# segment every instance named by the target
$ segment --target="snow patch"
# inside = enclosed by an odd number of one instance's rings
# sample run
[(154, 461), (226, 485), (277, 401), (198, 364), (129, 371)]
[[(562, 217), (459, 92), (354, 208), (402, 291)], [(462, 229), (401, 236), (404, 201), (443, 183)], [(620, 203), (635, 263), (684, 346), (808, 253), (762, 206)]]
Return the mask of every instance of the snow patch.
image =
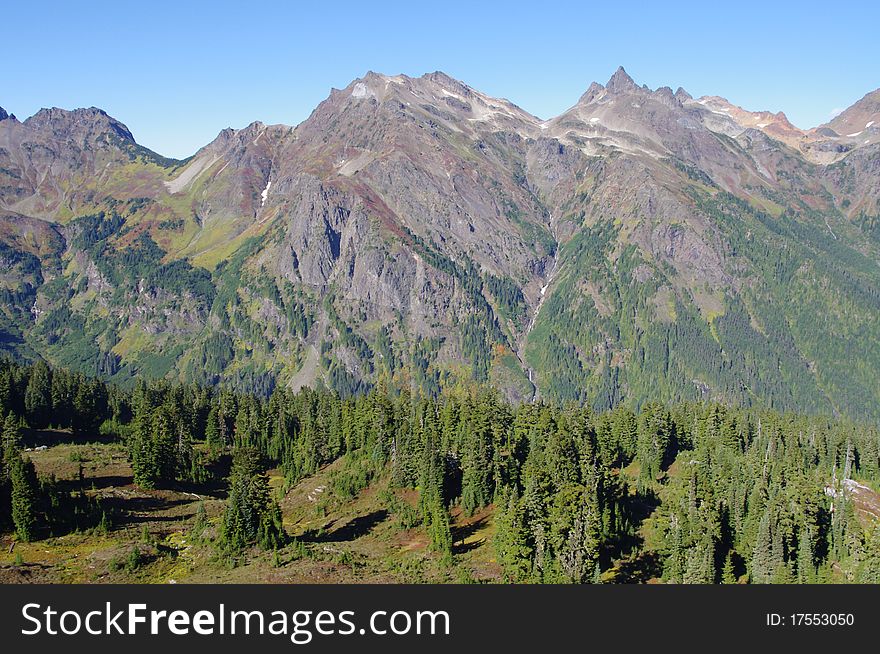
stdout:
[(853, 137), (857, 137), (861, 134), (863, 130), (855, 133), (849, 134), (846, 136), (851, 138)]
[(762, 129), (766, 127), (770, 123), (759, 123), (755, 126), (758, 128)]
[(271, 186), (271, 181), (268, 181), (266, 186), (261, 193), (261, 206), (262, 208), (265, 204), (269, 190)]
[(876, 121), (870, 121), (865, 125), (865, 129), (867, 129), (871, 127), (874, 123)]

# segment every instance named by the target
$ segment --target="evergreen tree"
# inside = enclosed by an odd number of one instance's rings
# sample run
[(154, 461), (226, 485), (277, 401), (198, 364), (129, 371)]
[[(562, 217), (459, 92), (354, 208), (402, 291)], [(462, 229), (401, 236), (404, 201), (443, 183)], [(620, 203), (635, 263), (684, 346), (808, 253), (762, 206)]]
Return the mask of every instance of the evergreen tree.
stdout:
[(15, 450), (7, 451), (9, 475), (11, 490), (11, 512), (13, 521), (18, 538), (24, 541), (31, 541), (36, 536), (37, 516), (38, 486), (35, 470), (31, 460), (22, 458)]
[(28, 423), (36, 429), (42, 429), (49, 426), (52, 413), (51, 378), (50, 369), (44, 363), (39, 363), (32, 368), (25, 392), (24, 402)]
[(732, 552), (728, 552), (722, 571), (721, 582), (728, 585), (737, 583), (737, 581), (732, 556)]
[(525, 522), (525, 517), (516, 488), (512, 488), (500, 497), (495, 520), (496, 530), (494, 541), (494, 545), (505, 576), (510, 581), (523, 581), (528, 578), (531, 549), (528, 538), (528, 532)]
[(860, 561), (855, 582), (867, 584), (880, 584), (880, 522), (874, 526), (867, 539), (864, 558)]
[(0, 449), (0, 453), (12, 450), (17, 450), (21, 445), (24, 430), (19, 419), (10, 412), (6, 417), (3, 423), (2, 436), (2, 449)]
[(72, 403), (70, 423), (74, 433), (80, 435), (96, 435), (102, 423), (107, 416), (107, 395), (105, 386), (99, 382), (79, 379), (77, 384)]
[(135, 418), (133, 432), (129, 444), (129, 454), (132, 462), (133, 478), (135, 484), (143, 488), (149, 489), (154, 488), (161, 477), (161, 465), (157, 446), (152, 436), (148, 414), (142, 413)]
[(816, 573), (814, 561), (814, 555), (812, 550), (811, 541), (807, 529), (803, 528), (800, 533), (799, 542), (797, 564), (797, 581), (801, 584), (808, 584), (814, 582)]
[(655, 403), (647, 404), (638, 419), (637, 459), (640, 464), (640, 483), (649, 486), (657, 480), (661, 470), (666, 463), (673, 440), (672, 426), (669, 414), (664, 407)]
[(271, 498), (267, 476), (261, 470), (259, 454), (254, 449), (243, 448), (236, 451), (229, 479), (229, 493), (220, 529), (220, 547), (231, 553), (237, 553), (257, 543), (265, 549), (274, 549), (284, 544), (286, 537), (281, 521), (280, 506)]

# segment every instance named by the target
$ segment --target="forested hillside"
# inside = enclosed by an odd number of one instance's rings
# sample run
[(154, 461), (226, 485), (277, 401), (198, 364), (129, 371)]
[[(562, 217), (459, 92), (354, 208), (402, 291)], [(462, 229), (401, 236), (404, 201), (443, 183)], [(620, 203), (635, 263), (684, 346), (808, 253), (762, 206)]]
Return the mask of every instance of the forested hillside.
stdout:
[[(0, 406), (3, 414), (0, 525), (6, 542), (14, 541), (1, 574), (27, 580), (70, 578), (77, 559), (89, 561), (90, 580), (203, 578), (242, 569), (256, 576), (265, 564), (277, 581), (306, 568), (323, 580), (350, 579), (610, 583), (661, 581), (679, 583), (751, 583), (880, 582), (880, 430), (864, 424), (770, 411), (729, 408), (716, 403), (646, 404), (636, 413), (622, 406), (602, 413), (574, 404), (510, 403), (489, 386), (461, 385), (434, 396), (383, 383), (366, 393), (344, 397), (333, 391), (275, 389), (267, 398), (192, 385), (142, 381), (129, 389), (40, 364), (28, 367), (6, 360), (0, 366)], [(393, 564), (377, 578), (375, 549), (381, 546)], [(41, 468), (68, 471), (60, 476), (37, 475), (34, 460)]]

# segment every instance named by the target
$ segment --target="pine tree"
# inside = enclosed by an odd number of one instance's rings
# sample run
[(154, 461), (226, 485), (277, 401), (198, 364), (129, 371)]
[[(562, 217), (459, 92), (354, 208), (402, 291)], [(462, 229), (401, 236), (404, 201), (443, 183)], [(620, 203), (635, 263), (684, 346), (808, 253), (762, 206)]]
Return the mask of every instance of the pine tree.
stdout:
[(802, 528), (799, 537), (797, 563), (797, 581), (801, 584), (809, 584), (814, 582), (816, 574), (813, 551), (812, 552), (811, 542), (807, 528)]
[(107, 394), (105, 386), (101, 382), (78, 379), (72, 403), (71, 426), (74, 433), (80, 435), (96, 435), (102, 423), (106, 417), (107, 407)]
[(714, 548), (710, 539), (703, 539), (693, 547), (689, 548), (687, 556), (685, 570), (683, 577), (683, 583), (688, 584), (710, 584), (715, 582)]
[(253, 449), (243, 448), (236, 451), (229, 481), (229, 493), (220, 529), (220, 547), (231, 553), (237, 553), (255, 544), (267, 549), (272, 549), (282, 546), (286, 541), (287, 537), (281, 522), (280, 506), (270, 496), (268, 478), (261, 471), (259, 454)]
[(508, 580), (516, 582), (526, 580), (529, 571), (530, 549), (528, 541), (528, 532), (524, 520), (524, 513), (515, 487), (499, 498), (498, 507), (495, 519), (496, 529), (494, 544), (498, 559)]
[(15, 395), (12, 378), (12, 372), (9, 370), (0, 370), (0, 415), (4, 415), (16, 409)]
[(19, 539), (26, 541), (32, 540), (36, 536), (37, 514), (38, 484), (33, 464), (29, 459), (23, 459), (16, 451), (7, 451), (9, 475), (11, 490), (11, 511), (16, 533)]
[(772, 553), (773, 543), (773, 537), (771, 519), (771, 510), (768, 508), (761, 519), (759, 526), (758, 534), (752, 559), (751, 574), (752, 583), (770, 583), (774, 570)]
[(733, 554), (731, 550), (727, 555), (722, 571), (721, 582), (728, 585), (737, 583), (733, 561)]
[(664, 464), (669, 454), (669, 449), (672, 443), (672, 427), (669, 414), (661, 405), (654, 403), (648, 403), (639, 417), (638, 427), (637, 458), (641, 466), (639, 481), (643, 486), (648, 487), (655, 483)]
[(150, 489), (155, 488), (157, 483), (161, 478), (161, 468), (159, 452), (152, 433), (151, 407), (141, 405), (136, 412), (133, 423), (132, 434), (129, 441), (129, 454), (132, 462), (133, 478), (135, 484), (143, 488)]
[(681, 519), (676, 512), (672, 514), (670, 521), (670, 527), (671, 533), (669, 538), (670, 544), (670, 548), (669, 555), (665, 564), (664, 569), (669, 580), (675, 583), (682, 583), (685, 571), (686, 553), (684, 545), (681, 524)]
[(464, 449), (462, 457), (462, 499), (461, 506), (466, 515), (472, 515), (474, 511), (487, 505), (491, 502), (493, 494), (492, 482), (491, 427), (485, 407), (478, 406), (473, 418), (470, 432), (463, 445)]
[(39, 363), (32, 368), (29, 380), (25, 391), (24, 402), (28, 421), (30, 425), (37, 429), (42, 429), (49, 426), (52, 413), (51, 380), (51, 371), (44, 363)]
[(158, 479), (165, 482), (172, 481), (178, 478), (177, 438), (174, 432), (173, 419), (166, 406), (162, 406), (154, 412), (152, 421), (151, 438), (154, 444), (156, 460), (158, 471)]
[(207, 416), (205, 428), (205, 441), (212, 450), (218, 451), (225, 447), (225, 443), (221, 435), (220, 422), (220, 415), (218, 405), (212, 404)]
[(425, 522), (430, 540), (430, 549), (441, 554), (443, 561), (447, 563), (451, 562), (453, 544), (448, 512), (438, 498), (434, 496), (426, 502), (427, 508)]
[(73, 398), (74, 390), (72, 386), (72, 376), (56, 371), (52, 374), (51, 390), (52, 418), (54, 423), (58, 426), (62, 428), (71, 426), (73, 409)]
[(867, 584), (880, 584), (880, 522), (874, 526), (874, 527), (867, 539), (865, 546), (865, 555), (862, 561), (860, 561), (855, 582)]
[(551, 544), (555, 560), (563, 581), (570, 583), (583, 583), (589, 581), (598, 561), (601, 542), (599, 506), (593, 490), (578, 484), (567, 484), (559, 489), (555, 495), (550, 515), (551, 531)]
[(3, 424), (2, 437), (2, 449), (0, 453), (10, 450), (16, 450), (20, 447), (23, 436), (23, 429), (20, 420), (10, 412), (6, 417)]

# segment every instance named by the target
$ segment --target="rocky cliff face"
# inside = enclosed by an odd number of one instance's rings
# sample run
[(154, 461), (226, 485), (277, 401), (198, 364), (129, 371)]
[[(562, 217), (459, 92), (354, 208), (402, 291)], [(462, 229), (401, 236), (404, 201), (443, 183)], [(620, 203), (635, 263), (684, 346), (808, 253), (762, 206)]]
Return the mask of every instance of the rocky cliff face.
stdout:
[[(166, 160), (138, 146), (125, 126), (98, 110), (44, 110), (22, 124), (10, 117), (0, 122), (0, 206), (6, 210), (0, 236), (8, 251), (3, 260), (6, 296), (5, 349), (112, 376), (167, 375), (267, 392), (275, 385), (327, 384), (345, 393), (363, 390), (380, 377), (431, 392), (440, 385), (473, 379), (494, 384), (513, 398), (575, 399), (603, 407), (621, 401), (712, 398), (866, 416), (878, 406), (879, 242), (877, 145), (839, 133), (835, 127), (872, 119), (870, 96), (823, 129), (802, 133), (781, 114), (747, 112), (719, 98), (693, 99), (686, 91), (640, 87), (620, 68), (605, 85), (594, 83), (569, 111), (542, 121), (505, 100), (491, 98), (440, 72), (417, 78), (370, 73), (331, 95), (298, 127), (254, 125), (226, 131), (185, 162)], [(844, 361), (856, 350), (862, 358), (855, 366)]]

